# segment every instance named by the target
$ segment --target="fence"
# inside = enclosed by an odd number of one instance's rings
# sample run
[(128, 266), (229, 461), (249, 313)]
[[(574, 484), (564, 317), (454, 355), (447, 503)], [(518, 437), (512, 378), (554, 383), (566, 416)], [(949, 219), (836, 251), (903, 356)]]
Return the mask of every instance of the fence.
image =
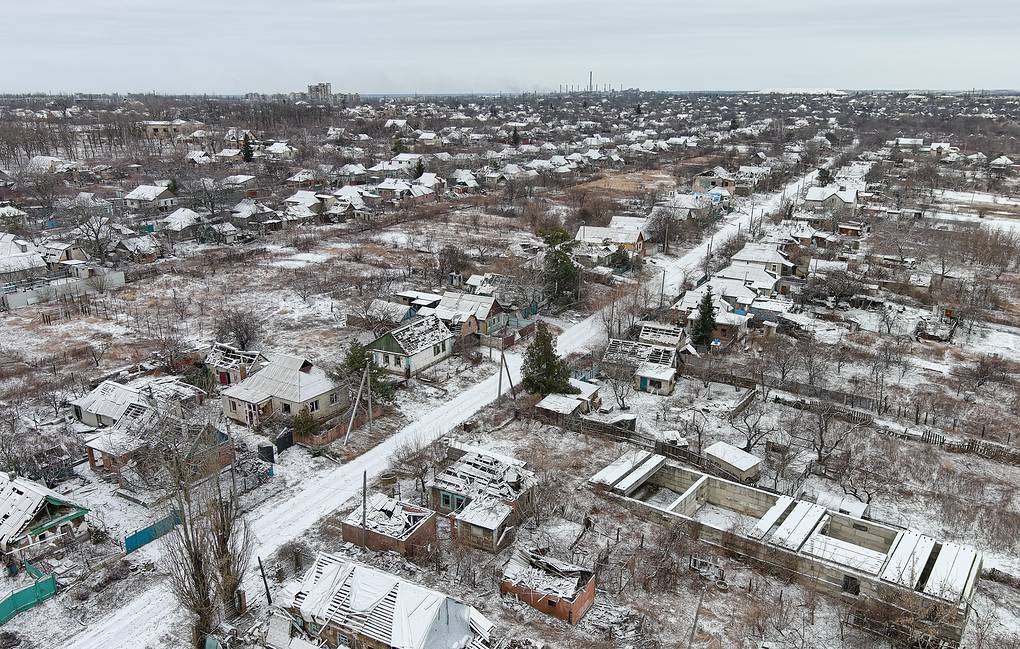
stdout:
[(125, 536), (124, 542), (125, 552), (128, 554), (149, 543), (167, 534), (177, 525), (181, 523), (181, 517), (179, 511), (173, 510), (167, 516), (147, 527), (139, 530), (129, 535)]
[[(35, 581), (32, 585), (13, 591), (4, 599), (0, 603), (0, 625), (3, 625), (19, 613), (30, 609), (52, 597), (56, 594), (58, 586), (54, 575), (49, 575)], [(33, 567), (30, 571), (27, 563), (25, 568), (36, 577), (40, 573)]]
[(693, 465), (703, 472), (734, 482), (744, 482), (738, 477), (733, 475), (709, 461), (703, 456), (685, 447), (644, 435), (628, 428), (577, 416), (547, 413), (532, 409), (533, 416), (544, 422), (586, 435), (608, 437), (616, 441), (628, 442), (648, 449), (657, 454)]

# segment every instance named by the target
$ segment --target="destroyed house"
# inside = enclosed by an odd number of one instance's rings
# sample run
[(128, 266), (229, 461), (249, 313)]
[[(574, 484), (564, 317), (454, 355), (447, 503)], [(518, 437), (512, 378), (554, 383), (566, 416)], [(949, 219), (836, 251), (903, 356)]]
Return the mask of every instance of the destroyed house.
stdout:
[(204, 363), (209, 370), (216, 378), (220, 385), (232, 385), (240, 382), (256, 372), (269, 362), (268, 357), (258, 351), (250, 350), (241, 350), (225, 343), (215, 342), (205, 356)]
[(454, 335), (436, 315), (429, 315), (404, 324), (381, 336), (368, 345), (374, 364), (386, 371), (403, 377), (409, 378), (449, 357), (452, 353), (454, 344)]
[(810, 501), (797, 499), (684, 468), (648, 451), (630, 451), (592, 477), (589, 482), (598, 489), (621, 499), (637, 514), (670, 523), (679, 519), (687, 522), (691, 535), (706, 543), (740, 555), (758, 565), (812, 585), (847, 602), (857, 622), (958, 644), (963, 631), (981, 570), (982, 555), (972, 547), (942, 541), (914, 531), (836, 511)]
[(0, 472), (0, 551), (10, 559), (23, 561), (42, 555), (50, 549), (81, 537), (89, 533), (86, 518), (88, 510), (70, 502), (62, 495), (32, 481)]
[(544, 613), (573, 624), (577, 624), (594, 602), (596, 585), (594, 573), (586, 568), (550, 557), (546, 550), (516, 548), (506, 564), (500, 584), (500, 593), (511, 595)]
[(429, 484), (432, 508), (440, 513), (451, 514), (451, 533), (459, 540), (470, 545), (495, 552), (513, 541), (516, 524), (523, 516), (521, 511), (531, 505), (536, 481), (533, 472), (524, 468), (525, 462), (489, 452), (452, 443), (449, 450), (452, 457), (459, 457)]
[(342, 524), (343, 541), (381, 552), (392, 551), (405, 556), (414, 556), (423, 553), (436, 546), (437, 524), (437, 514), (431, 510), (400, 501), (380, 493), (376, 493), (367, 497), (366, 501), (349, 514)]
[(675, 347), (621, 339), (611, 339), (602, 360), (603, 365), (615, 365), (634, 368), (634, 387), (640, 391), (663, 395), (670, 394), (675, 387), (676, 375), (677, 351)]
[(376, 649), (489, 649), (493, 624), (474, 608), (447, 595), (404, 580), (395, 575), (347, 560), (337, 555), (323, 553), (318, 556), (314, 564), (298, 585), (289, 587), (281, 596), (277, 603), (290, 614), (304, 633), (329, 647), (362, 647)]
[(87, 425), (95, 427), (113, 426), (124, 418), (136, 419), (148, 411), (153, 409), (168, 413), (178, 413), (183, 405), (196, 402), (201, 403), (205, 393), (201, 390), (174, 377), (159, 377), (157, 378), (142, 378), (127, 385), (108, 380), (102, 382), (88, 394), (70, 402), (76, 419)]

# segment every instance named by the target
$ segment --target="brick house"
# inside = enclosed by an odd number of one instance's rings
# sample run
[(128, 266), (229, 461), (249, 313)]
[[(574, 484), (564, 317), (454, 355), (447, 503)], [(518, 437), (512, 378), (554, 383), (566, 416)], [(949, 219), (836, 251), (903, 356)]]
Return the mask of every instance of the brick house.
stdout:
[(577, 624), (594, 602), (596, 583), (593, 572), (583, 567), (555, 559), (546, 555), (546, 550), (516, 548), (504, 568), (503, 578), (500, 583), (500, 593), (511, 595), (542, 612), (572, 624)]
[(436, 547), (437, 537), (437, 514), (431, 510), (401, 501), (376, 492), (367, 498), (366, 508), (360, 504), (342, 523), (343, 541), (381, 552), (391, 551), (410, 557), (423, 554)]

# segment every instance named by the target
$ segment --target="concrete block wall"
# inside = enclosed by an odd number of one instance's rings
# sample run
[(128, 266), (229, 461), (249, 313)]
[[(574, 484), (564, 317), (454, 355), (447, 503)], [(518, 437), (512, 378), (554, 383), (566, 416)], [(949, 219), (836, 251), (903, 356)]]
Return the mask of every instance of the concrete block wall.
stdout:
[(709, 503), (749, 516), (760, 518), (777, 502), (778, 496), (770, 493), (716, 478), (710, 476), (709, 481), (710, 485), (708, 499)]
[[(827, 535), (879, 552), (888, 552), (897, 534), (895, 530), (870, 521), (861, 520), (837, 514), (831, 513)], [(856, 525), (866, 529), (857, 529)]]

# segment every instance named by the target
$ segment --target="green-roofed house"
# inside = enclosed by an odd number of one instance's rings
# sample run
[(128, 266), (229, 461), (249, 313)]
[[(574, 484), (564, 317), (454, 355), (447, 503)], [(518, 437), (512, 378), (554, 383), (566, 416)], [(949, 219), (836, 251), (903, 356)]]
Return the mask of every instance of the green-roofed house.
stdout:
[(87, 509), (70, 502), (62, 495), (30, 480), (0, 472), (0, 553), (8, 560), (24, 561), (43, 555), (56, 546), (63, 545), (88, 534)]

